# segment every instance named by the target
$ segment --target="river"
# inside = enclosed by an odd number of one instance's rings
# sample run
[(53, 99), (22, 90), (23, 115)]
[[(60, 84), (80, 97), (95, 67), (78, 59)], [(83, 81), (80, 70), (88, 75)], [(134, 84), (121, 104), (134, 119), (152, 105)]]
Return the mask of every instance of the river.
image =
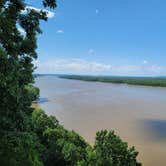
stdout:
[(166, 166), (166, 92), (166, 88), (137, 86), (122, 84), (118, 84), (95, 82), (90, 82), (75, 80), (63, 79), (53, 76), (36, 77), (36, 84), (40, 89), (41, 102), (39, 104), (42, 109), (49, 115), (55, 115), (60, 122), (65, 128), (74, 130), (84, 137), (87, 142), (93, 144), (95, 139), (95, 133), (99, 130), (106, 129), (115, 131), (123, 140), (128, 142), (130, 146), (134, 145), (139, 152), (139, 156), (138, 159), (146, 166)]

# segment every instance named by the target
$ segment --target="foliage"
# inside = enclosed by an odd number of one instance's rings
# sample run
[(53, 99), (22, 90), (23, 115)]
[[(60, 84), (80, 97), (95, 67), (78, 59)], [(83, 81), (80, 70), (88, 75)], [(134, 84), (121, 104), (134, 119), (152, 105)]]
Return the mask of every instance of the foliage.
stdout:
[(123, 142), (113, 131), (107, 132), (109, 131), (101, 131), (96, 134), (96, 141), (93, 147), (86, 143), (83, 138), (73, 131), (66, 130), (63, 126), (60, 125), (56, 119), (51, 116), (46, 115), (43, 110), (39, 109), (35, 109), (32, 115), (33, 120), (36, 127), (36, 133), (38, 133), (38, 137), (43, 148), (40, 151), (42, 160), (44, 163), (44, 165), (52, 166), (56, 165), (89, 166), (129, 166), (140, 166), (141, 164), (137, 162), (136, 158), (139, 153), (133, 148), (129, 148), (127, 143)]
[[(25, 13), (26, 5), (23, 0), (1, 0), (0, 3), (0, 127), (0, 157), (1, 165), (9, 166), (12, 165), (40, 165), (40, 163), (37, 151), (35, 142), (36, 138), (35, 133), (33, 133), (33, 124), (31, 118), (32, 108), (30, 107), (32, 101), (38, 96), (31, 96), (26, 86), (33, 83), (33, 78), (32, 74), (34, 67), (32, 62), (34, 58), (37, 58), (36, 49), (37, 48), (36, 41), (36, 37), (37, 33), (41, 33), (40, 26), (40, 20), (47, 20), (47, 13), (42, 11), (36, 11), (33, 9), (28, 9)], [(52, 8), (56, 7), (56, 0), (42, 0), (43, 6)], [(25, 35), (21, 34), (18, 28), (19, 26), (25, 31)]]
[(104, 131), (97, 132), (96, 135), (96, 141), (94, 147), (89, 147), (87, 148), (86, 159), (82, 161), (78, 162), (78, 166), (94, 166), (92, 165), (99, 166), (141, 166), (141, 163), (138, 163), (136, 159), (138, 153), (139, 152), (135, 151), (134, 147), (129, 148), (127, 143), (122, 141), (119, 136), (115, 135), (114, 131), (110, 131), (102, 130)]
[(163, 78), (157, 77), (156, 78), (150, 77), (121, 77), (105, 76), (88, 76), (72, 75), (62, 75), (64, 76), (59, 76), (60, 78), (71, 79), (87, 81), (94, 81), (110, 83), (122, 83), (134, 85), (138, 85), (151, 86), (166, 87), (166, 80), (163, 76)]
[[(39, 89), (33, 86), (34, 79), (32, 74), (35, 68), (32, 61), (37, 58), (36, 50), (37, 46), (36, 41), (36, 35), (42, 32), (40, 28), (40, 21), (42, 20), (47, 21), (47, 12), (44, 10), (39, 11), (32, 8), (26, 8), (26, 5), (23, 0), (1, 0), (0, 3), (0, 127), (0, 164), (7, 166), (41, 166), (45, 165), (50, 166), (56, 165), (61, 166), (72, 165), (70, 166), (81, 165), (97, 166), (116, 165), (120, 166), (124, 164), (133, 166), (138, 164), (136, 160), (137, 153), (133, 148), (131, 149), (116, 136), (113, 132), (108, 133), (105, 131), (97, 134), (95, 146), (93, 148), (85, 142), (83, 138), (73, 131), (68, 131), (61, 126), (55, 117), (46, 115), (43, 110), (31, 108), (32, 101), (36, 100), (39, 96)], [(56, 0), (43, 0), (42, 3), (44, 7), (55, 8), (56, 6)], [(21, 34), (17, 27), (21, 27), (25, 32), (25, 34)]]
[(82, 137), (81, 137), (73, 131), (69, 131), (59, 124), (55, 117), (46, 115), (43, 110), (39, 109), (35, 109), (32, 115), (32, 117), (35, 127), (35, 131), (38, 135), (39, 140), (43, 147), (41, 154), (44, 164), (49, 166), (60, 165), (75, 165), (77, 161), (78, 161), (85, 157), (86, 152), (85, 150), (88, 145), (83, 139)]
[(102, 164), (106, 166), (111, 164), (114, 166), (126, 166), (130, 165), (132, 166), (136, 165), (140, 165), (136, 160), (136, 155), (137, 157), (138, 153), (139, 152), (135, 151), (134, 147), (130, 148), (128, 148), (128, 144), (127, 143), (122, 141), (119, 136), (115, 135), (116, 134), (112, 131), (109, 132), (105, 130), (105, 131), (98, 132), (96, 135), (96, 140), (94, 148), (96, 150), (98, 157), (99, 158), (100, 158)]
[(35, 109), (32, 114), (32, 120), (34, 125), (34, 129), (36, 133), (37, 133), (39, 137), (42, 136), (44, 131), (49, 128), (56, 128), (59, 124), (58, 120), (54, 117), (52, 116), (48, 117), (44, 112), (42, 109)]
[(34, 101), (39, 98), (39, 92), (40, 92), (39, 88), (34, 86), (31, 84), (25, 86), (25, 90), (27, 90), (27, 93), (30, 93), (28, 94), (30, 101)]

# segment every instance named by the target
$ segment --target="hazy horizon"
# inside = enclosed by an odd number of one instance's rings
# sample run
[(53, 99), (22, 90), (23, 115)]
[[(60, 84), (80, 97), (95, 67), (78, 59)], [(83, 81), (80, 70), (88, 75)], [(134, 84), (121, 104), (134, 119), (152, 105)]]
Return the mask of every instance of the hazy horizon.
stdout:
[(166, 75), (161, 75), (147, 76), (143, 76), (139, 75), (141, 76), (133, 75), (106, 75), (92, 74), (79, 74), (65, 73), (36, 73), (35, 71), (34, 75), (56, 75), (54, 76), (58, 75), (56, 76), (61, 75), (71, 75), (86, 76), (94, 76), (109, 77), (146, 77), (144, 78), (153, 77), (164, 77), (165, 79)]
[[(116, 75), (141, 76), (155, 76), (166, 75), (166, 49), (165, 45), (166, 41), (166, 35), (165, 31), (166, 27), (166, 9), (165, 11), (166, 1), (144, 0), (137, 1), (129, 0), (126, 1), (122, 0), (113, 1), (113, 0), (98, 1), (94, 0), (89, 1), (75, 0), (68, 1), (62, 0), (58, 2), (58, 6), (56, 11), (49, 11), (48, 14), (49, 17), (48, 24), (41, 23), (41, 27), (44, 33), (38, 36), (38, 48), (37, 50), (39, 57), (34, 63), (38, 68), (35, 72), (40, 73), (47, 71), (47, 73), (63, 73), (81, 74)], [(39, 2), (31, 0), (24, 1), (32, 8), (42, 8)]]

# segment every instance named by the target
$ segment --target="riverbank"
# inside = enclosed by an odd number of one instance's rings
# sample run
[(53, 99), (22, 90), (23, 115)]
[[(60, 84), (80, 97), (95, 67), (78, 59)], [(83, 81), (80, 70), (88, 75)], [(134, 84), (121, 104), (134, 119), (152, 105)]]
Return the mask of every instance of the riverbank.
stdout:
[(38, 104), (38, 102), (32, 102), (32, 103), (31, 107), (35, 109), (40, 108)]
[(106, 76), (89, 76), (73, 75), (64, 75), (62, 76), (58, 76), (59, 78), (70, 79), (76, 80), (89, 81), (99, 82), (114, 83), (125, 84), (136, 85), (147, 86), (162, 87), (166, 87), (166, 78), (164, 77), (122, 77)]

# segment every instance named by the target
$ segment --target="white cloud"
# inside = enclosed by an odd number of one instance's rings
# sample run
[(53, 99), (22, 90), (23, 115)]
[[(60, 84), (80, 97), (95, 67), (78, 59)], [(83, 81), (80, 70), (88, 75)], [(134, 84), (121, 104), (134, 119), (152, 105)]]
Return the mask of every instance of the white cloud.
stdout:
[(88, 52), (88, 54), (94, 54), (95, 50), (93, 49), (89, 49)]
[(64, 30), (60, 29), (55, 32), (57, 33), (64, 33)]
[(165, 73), (166, 74), (165, 70), (161, 67), (157, 65), (125, 65), (123, 66), (112, 66), (112, 73), (116, 75), (124, 75), (139, 76), (152, 76), (161, 75)]
[(32, 10), (32, 9), (38, 12), (43, 11), (47, 13), (47, 17), (49, 18), (53, 18), (55, 15), (55, 13), (45, 9), (41, 9), (31, 6), (27, 6), (22, 12), (22, 13), (26, 13), (28, 10)]
[(27, 34), (26, 33), (23, 28), (19, 27), (18, 26), (18, 31), (23, 35)]
[(166, 75), (166, 68), (156, 65), (151, 65), (147, 64), (147, 65), (142, 64), (134, 65), (121, 65), (123, 66), (107, 64), (99, 62), (93, 61), (89, 61), (82, 59), (50, 59), (52, 60), (44, 61), (36, 61), (35, 64), (38, 68), (36, 71), (36, 73), (48, 73), (67, 74), (85, 74), (94, 75), (98, 74), (103, 75), (119, 75), (124, 76), (122, 75), (135, 76), (149, 76)]
[(148, 73), (152, 73), (157, 74), (162, 72), (162, 67), (161, 67), (157, 65), (151, 65), (149, 66), (144, 68), (144, 70)]
[(143, 64), (147, 64), (148, 62), (149, 61), (145, 60), (144, 59)]
[(111, 65), (107, 64), (104, 64), (92, 61), (92, 62), (87, 61), (82, 59), (55, 59), (53, 60), (43, 62), (37, 61), (36, 60), (35, 65), (39, 67), (38, 68), (36, 72), (43, 73), (65, 73), (82, 74), (87, 74), (89, 73), (94, 74), (103, 73), (109, 71), (111, 69)]
[(99, 10), (97, 9), (95, 11), (97, 15), (99, 12)]

